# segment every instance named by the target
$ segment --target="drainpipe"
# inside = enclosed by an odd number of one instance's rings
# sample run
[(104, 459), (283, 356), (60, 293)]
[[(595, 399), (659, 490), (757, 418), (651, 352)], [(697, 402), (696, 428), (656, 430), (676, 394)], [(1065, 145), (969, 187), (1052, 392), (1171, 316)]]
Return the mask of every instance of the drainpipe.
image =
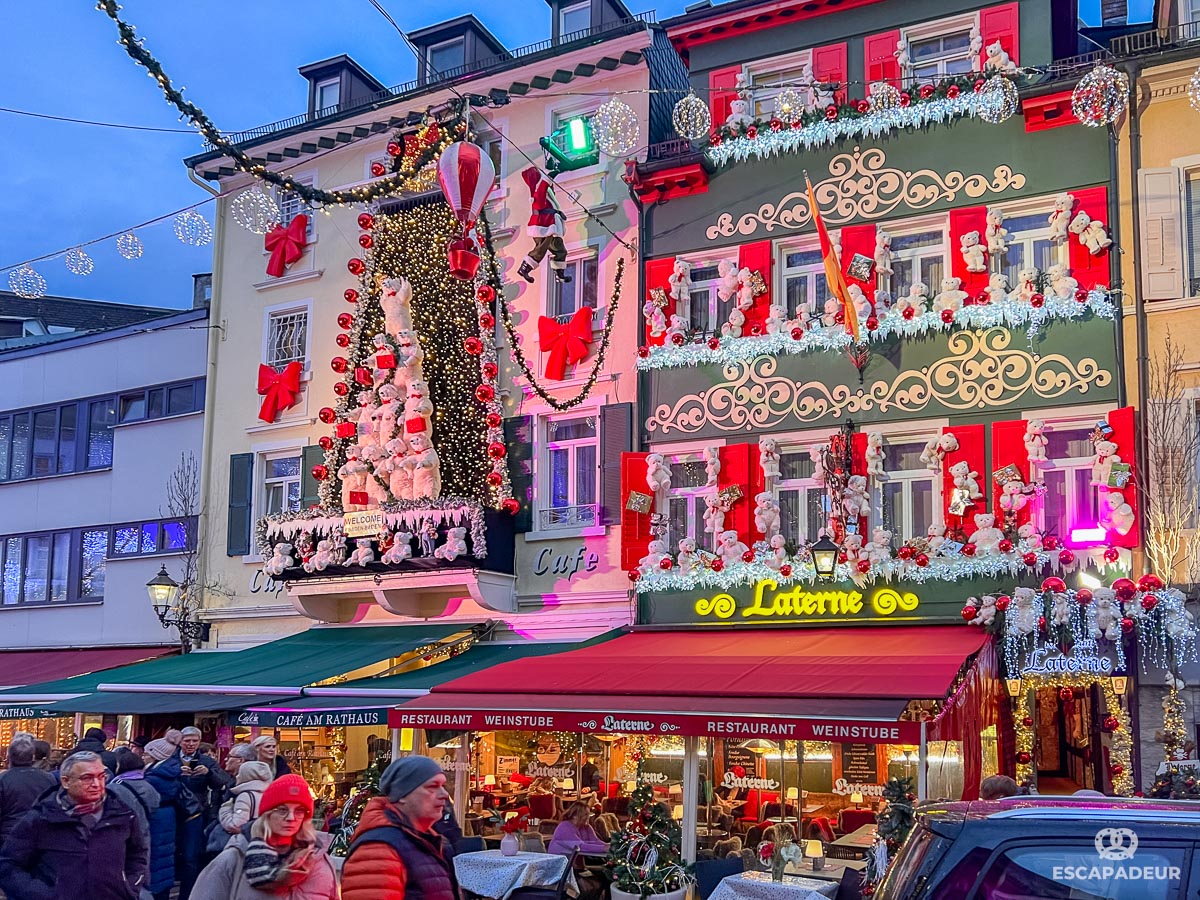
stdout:
[[(1120, 187), (1119, 141), (1116, 125), (1110, 127), (1109, 161), (1110, 167), (1108, 200), (1109, 204), (1108, 218), (1111, 241), (1118, 252), (1110, 252), (1110, 286), (1117, 299), (1115, 306), (1115, 341), (1116, 357), (1121, 368), (1121, 375), (1118, 379), (1118, 407), (1126, 407), (1128, 389), (1123, 369), (1125, 347), (1124, 330), (1123, 255), (1120, 251)], [(1135, 252), (1133, 259), (1136, 266), (1138, 257)]]

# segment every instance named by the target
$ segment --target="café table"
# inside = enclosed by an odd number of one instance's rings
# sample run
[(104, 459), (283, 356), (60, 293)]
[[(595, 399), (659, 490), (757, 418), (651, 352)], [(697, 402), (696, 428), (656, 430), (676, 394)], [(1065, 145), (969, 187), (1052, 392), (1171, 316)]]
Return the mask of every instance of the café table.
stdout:
[[(567, 857), (558, 854), (522, 852), (506, 857), (498, 850), (479, 851), (454, 856), (454, 868), (460, 887), (476, 895), (494, 900), (505, 900), (516, 889), (522, 887), (556, 887), (568, 862)], [(578, 891), (573, 872), (568, 877), (568, 888)]]
[(769, 872), (749, 871), (727, 877), (721, 881), (710, 896), (709, 900), (831, 900), (836, 897), (838, 883), (817, 880), (804, 876), (784, 875), (783, 881), (774, 883)]
[(854, 831), (837, 839), (830, 844), (827, 851), (827, 857), (842, 859), (861, 859), (872, 846), (875, 840), (877, 826), (873, 823), (862, 826)]
[(862, 860), (839, 859), (826, 858), (822, 867), (816, 870), (812, 869), (812, 860), (805, 860), (802, 867), (791, 865), (786, 869), (787, 873), (824, 881), (841, 882), (844, 872), (848, 869), (861, 873), (866, 869), (866, 862)]

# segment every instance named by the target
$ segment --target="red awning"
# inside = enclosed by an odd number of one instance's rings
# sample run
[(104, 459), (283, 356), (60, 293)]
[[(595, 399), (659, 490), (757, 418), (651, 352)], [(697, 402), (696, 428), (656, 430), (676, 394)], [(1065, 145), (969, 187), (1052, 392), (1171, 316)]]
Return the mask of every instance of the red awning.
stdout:
[(178, 652), (176, 647), (111, 647), (109, 648), (0, 651), (0, 686), (5, 689), (101, 671)]

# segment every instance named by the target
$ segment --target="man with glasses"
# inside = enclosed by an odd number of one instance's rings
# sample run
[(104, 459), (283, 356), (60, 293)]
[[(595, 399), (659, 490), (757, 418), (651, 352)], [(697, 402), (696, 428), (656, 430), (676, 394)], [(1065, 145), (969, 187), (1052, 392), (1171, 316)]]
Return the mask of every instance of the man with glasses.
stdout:
[(8, 900), (52, 900), (87, 897), (91, 900), (129, 900), (138, 896), (148, 874), (149, 845), (132, 809), (106, 790), (106, 768), (99, 754), (84, 750), (67, 757), (60, 769), (60, 786), (43, 794), (28, 814), (16, 826), (0, 851), (0, 886)]

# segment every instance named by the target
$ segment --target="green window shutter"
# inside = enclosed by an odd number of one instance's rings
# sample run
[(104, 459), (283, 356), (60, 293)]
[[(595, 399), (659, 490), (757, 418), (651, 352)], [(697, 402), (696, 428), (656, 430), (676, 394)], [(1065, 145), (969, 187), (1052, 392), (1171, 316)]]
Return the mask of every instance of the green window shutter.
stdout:
[(251, 553), (253, 479), (254, 455), (248, 453), (230, 455), (229, 494), (227, 537), (227, 556), (243, 556)]
[(319, 482), (312, 474), (313, 467), (325, 462), (325, 450), (318, 445), (310, 445), (303, 448), (302, 453), (302, 459), (301, 486), (302, 490), (301, 509), (307, 509), (320, 505), (319, 492)]
[(601, 464), (600, 483), (600, 525), (620, 524), (622, 505), (621, 476), (621, 464), (622, 454), (632, 451), (633, 429), (633, 403), (628, 402), (608, 405), (600, 409), (599, 446)]
[(520, 509), (515, 518), (515, 528), (518, 533), (531, 531), (533, 523), (533, 419), (530, 415), (504, 419), (505, 440), (508, 450), (508, 465), (513, 494), (520, 504)]

